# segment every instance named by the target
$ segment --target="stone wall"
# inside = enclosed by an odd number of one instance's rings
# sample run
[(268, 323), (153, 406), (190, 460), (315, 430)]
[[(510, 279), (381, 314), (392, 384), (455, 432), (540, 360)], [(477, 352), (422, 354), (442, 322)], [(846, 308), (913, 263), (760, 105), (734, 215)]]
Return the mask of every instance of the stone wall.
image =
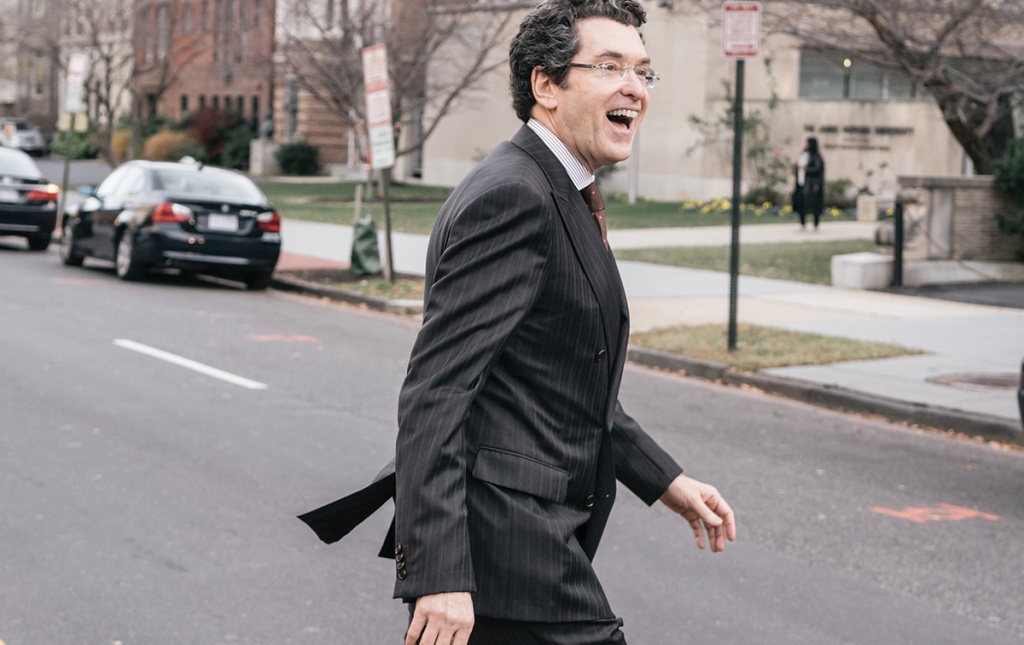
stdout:
[(905, 246), (918, 252), (910, 254), (932, 260), (968, 260), (998, 262), (1019, 261), (1024, 253), (1024, 242), (1020, 236), (1002, 232), (998, 227), (996, 212), (1013, 213), (1015, 208), (1011, 201), (996, 188), (992, 176), (963, 177), (935, 176), (899, 176), (900, 195), (904, 198), (907, 218), (910, 224)]

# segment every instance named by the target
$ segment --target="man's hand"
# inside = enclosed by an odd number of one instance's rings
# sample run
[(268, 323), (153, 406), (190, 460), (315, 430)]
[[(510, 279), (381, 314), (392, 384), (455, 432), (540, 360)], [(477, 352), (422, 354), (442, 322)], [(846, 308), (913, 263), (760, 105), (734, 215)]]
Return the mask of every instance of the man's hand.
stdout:
[(703, 550), (705, 546), (705, 529), (712, 552), (721, 552), (725, 549), (726, 539), (734, 542), (736, 535), (735, 517), (732, 510), (714, 487), (697, 481), (680, 474), (670, 485), (660, 499), (664, 504), (687, 520), (693, 530), (698, 548)]
[(450, 592), (424, 596), (416, 599), (414, 614), (405, 641), (405, 645), (416, 645), (420, 643), (434, 645), (466, 645), (474, 624), (474, 613), (471, 595), (467, 592)]

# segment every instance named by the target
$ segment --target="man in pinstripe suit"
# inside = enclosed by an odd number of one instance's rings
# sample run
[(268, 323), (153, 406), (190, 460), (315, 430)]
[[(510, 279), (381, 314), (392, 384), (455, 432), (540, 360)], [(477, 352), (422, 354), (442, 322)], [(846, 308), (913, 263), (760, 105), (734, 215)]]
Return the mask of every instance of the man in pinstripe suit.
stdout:
[(700, 549), (708, 542), (716, 553), (736, 536), (733, 512), (714, 488), (683, 476), (680, 467), (624, 412), (617, 400), (628, 335), (628, 308), (615, 262), (604, 238), (603, 204), (589, 205), (582, 194), (598, 169), (628, 157), (636, 130), (647, 108), (649, 88), (655, 80), (639, 30), (646, 17), (636, 0), (548, 0), (525, 18), (510, 50), (512, 101), (525, 126), (480, 163), (453, 193), (439, 214), (428, 251), (424, 318), (401, 393), (396, 461), (395, 596), (416, 603), (405, 643), (625, 643), (624, 636), (591, 565), (614, 499), (616, 477), (649, 505), (660, 499), (690, 523)]

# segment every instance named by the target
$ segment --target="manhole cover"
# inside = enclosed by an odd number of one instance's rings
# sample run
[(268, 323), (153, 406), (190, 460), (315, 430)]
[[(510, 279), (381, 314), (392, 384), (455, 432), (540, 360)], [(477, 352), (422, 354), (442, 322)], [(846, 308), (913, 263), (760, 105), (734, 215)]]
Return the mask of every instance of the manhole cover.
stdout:
[(1000, 389), (1013, 390), (1017, 389), (1020, 383), (1020, 376), (1015, 373), (961, 373), (957, 374), (948, 374), (930, 378), (928, 381), (939, 384), (955, 387), (964, 387), (972, 389)]

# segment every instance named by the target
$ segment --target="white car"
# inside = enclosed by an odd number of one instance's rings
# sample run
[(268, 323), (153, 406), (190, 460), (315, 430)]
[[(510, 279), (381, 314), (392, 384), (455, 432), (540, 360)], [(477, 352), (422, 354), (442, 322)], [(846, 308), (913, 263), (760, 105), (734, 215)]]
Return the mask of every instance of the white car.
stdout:
[(33, 156), (42, 156), (48, 153), (46, 141), (39, 129), (25, 118), (2, 118), (0, 122), (0, 146), (19, 149)]

